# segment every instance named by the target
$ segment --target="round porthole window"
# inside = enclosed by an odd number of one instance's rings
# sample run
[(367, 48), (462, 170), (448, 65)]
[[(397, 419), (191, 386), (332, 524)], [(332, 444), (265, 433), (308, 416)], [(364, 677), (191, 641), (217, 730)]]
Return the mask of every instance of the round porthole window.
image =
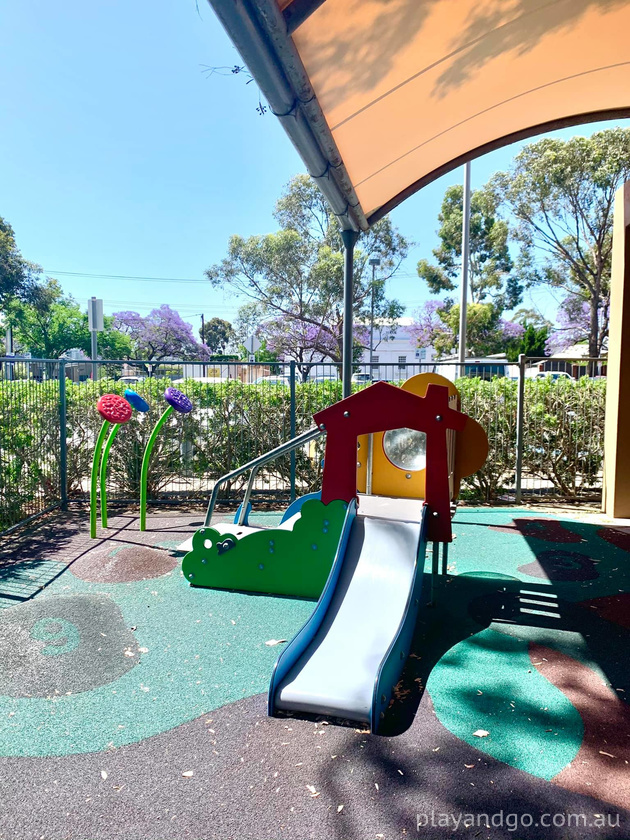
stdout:
[(383, 438), (383, 447), (388, 460), (395, 466), (403, 470), (418, 471), (426, 468), (426, 434), (409, 428), (386, 431)]

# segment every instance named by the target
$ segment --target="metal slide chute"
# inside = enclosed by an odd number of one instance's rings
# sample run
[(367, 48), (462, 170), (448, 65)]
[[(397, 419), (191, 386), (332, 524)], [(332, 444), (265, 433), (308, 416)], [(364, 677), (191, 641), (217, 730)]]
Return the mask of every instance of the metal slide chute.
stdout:
[(373, 732), (377, 732), (408, 655), (417, 616), (426, 549), (426, 505), (415, 520), (356, 514), (353, 502), (349, 509), (339, 549), (324, 591), (312, 616), (276, 662), (269, 692), (269, 713), (298, 712), (329, 715), (368, 724)]

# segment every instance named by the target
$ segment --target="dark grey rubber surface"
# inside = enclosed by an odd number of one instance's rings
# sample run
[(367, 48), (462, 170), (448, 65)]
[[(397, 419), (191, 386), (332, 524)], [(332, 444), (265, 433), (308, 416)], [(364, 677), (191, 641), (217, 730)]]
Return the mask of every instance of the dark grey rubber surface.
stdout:
[(44, 759), (22, 758), (0, 759), (0, 840), (8, 840), (254, 840), (285, 838), (296, 840), (363, 840), (416, 837), (425, 840), (456, 840), (459, 836), (485, 840), (575, 840), (582, 837), (626, 840), (630, 835), (630, 812), (621, 812), (618, 830), (531, 826), (515, 832), (503, 827), (461, 830), (436, 826), (417, 831), (418, 814), (437, 821), (441, 813), (531, 814), (535, 822), (542, 813), (584, 813), (591, 822), (594, 815), (616, 810), (597, 800), (574, 794), (498, 762), (455, 738), (439, 723), (425, 694), (412, 727), (398, 738), (385, 738), (300, 720), (266, 718), (266, 697), (261, 695), (230, 705), (147, 741), (110, 752)]
[[(0, 613), (0, 695), (15, 697), (53, 697), (61, 694), (82, 692), (116, 680), (132, 668), (138, 662), (136, 638), (126, 625), (118, 605), (106, 595), (69, 595), (51, 597), (15, 606)], [(106, 626), (107, 633), (100, 632)]]

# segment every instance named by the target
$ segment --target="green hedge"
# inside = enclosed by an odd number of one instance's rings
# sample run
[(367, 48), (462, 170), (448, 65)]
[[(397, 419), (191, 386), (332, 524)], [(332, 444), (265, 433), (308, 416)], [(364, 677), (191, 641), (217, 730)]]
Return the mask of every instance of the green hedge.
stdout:
[[(600, 490), (603, 463), (603, 444), (605, 405), (605, 380), (594, 380), (584, 377), (576, 381), (565, 379), (554, 380), (547, 377), (539, 379), (526, 379), (524, 407), (523, 495), (534, 489), (549, 491), (566, 498), (574, 498), (589, 490)], [(462, 396), (462, 409), (481, 423), (488, 433), (490, 447), (487, 462), (483, 469), (466, 481), (465, 486), (470, 497), (493, 501), (507, 488), (514, 488), (516, 449), (517, 382), (502, 377), (490, 381), (463, 379), (456, 382)]]
[(605, 380), (592, 380), (584, 376), (576, 382), (566, 379), (554, 381), (547, 379), (525, 381), (524, 442), (524, 465), (529, 473), (550, 484), (558, 494), (570, 498), (577, 497), (584, 489), (601, 487), (601, 473), (603, 466), (605, 404)]
[[(282, 386), (252, 386), (235, 380), (215, 385), (188, 380), (182, 388), (193, 401), (195, 411), (185, 416), (175, 414), (159, 435), (152, 457), (148, 488), (149, 498), (175, 494), (192, 498), (206, 498), (215, 479), (287, 440), (291, 432), (290, 389)], [(95, 406), (99, 394), (109, 392), (124, 394), (125, 387), (111, 379), (73, 385), (67, 388), (68, 464), (69, 493), (74, 496), (86, 493), (93, 446), (101, 421)], [(110, 494), (132, 499), (138, 496), (142, 455), (152, 427), (166, 406), (162, 395), (170, 380), (152, 378), (140, 382), (134, 387), (153, 407), (145, 418), (134, 417), (119, 433), (110, 456)], [(296, 434), (313, 426), (312, 414), (341, 398), (340, 386), (337, 382), (320, 385), (296, 385)], [(313, 449), (296, 451), (296, 470), (298, 491), (309, 492), (321, 483), (321, 457), (312, 458)], [(287, 494), (290, 480), (290, 457), (286, 456), (272, 463), (260, 476), (270, 494)], [(246, 474), (225, 488), (226, 495), (243, 487), (247, 480)]]
[[(157, 439), (149, 479), (149, 497), (207, 498), (214, 479), (287, 440), (291, 431), (290, 388), (279, 386), (246, 385), (237, 381), (209, 384), (189, 380), (182, 387), (195, 404), (195, 411), (187, 416), (175, 415)], [(570, 499), (600, 484), (603, 456), (605, 380), (527, 380), (525, 386), (524, 446), (524, 494), (533, 483)], [(0, 531), (59, 500), (59, 395), (57, 382), (0, 382)], [(515, 467), (517, 382), (506, 379), (459, 381), (463, 409), (482, 424), (490, 438), (490, 455), (484, 468), (465, 482), (463, 498), (492, 500), (513, 489)], [(87, 497), (93, 448), (101, 421), (95, 406), (99, 395), (106, 392), (124, 393), (125, 386), (109, 378), (95, 382), (67, 383), (68, 492), (72, 498)], [(152, 412), (142, 421), (137, 414), (119, 433), (110, 457), (109, 488), (110, 498), (138, 498), (141, 458), (152, 427), (166, 405), (161, 395), (171, 380), (150, 378), (138, 383), (137, 390), (152, 406)], [(341, 398), (340, 382), (296, 384), (296, 434), (313, 426), (312, 415)], [(297, 491), (307, 492), (321, 485), (322, 443), (296, 451)], [(286, 455), (269, 466), (261, 476), (267, 496), (289, 493), (290, 458)], [(232, 494), (242, 489), (246, 475), (225, 490)]]
[(496, 378), (490, 381), (473, 378), (463, 378), (456, 383), (461, 395), (462, 410), (478, 421), (488, 434), (489, 444), (489, 454), (484, 466), (480, 471), (463, 482), (462, 493), (463, 498), (481, 499), (489, 501), (497, 498), (505, 487), (513, 487), (515, 475), (516, 443), (517, 382), (504, 378)]

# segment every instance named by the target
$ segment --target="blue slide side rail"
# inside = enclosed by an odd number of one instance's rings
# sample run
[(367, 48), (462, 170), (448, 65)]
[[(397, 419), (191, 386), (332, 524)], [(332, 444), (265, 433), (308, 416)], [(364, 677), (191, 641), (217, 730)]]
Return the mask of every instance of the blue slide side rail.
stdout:
[(399, 679), (410, 652), (410, 647), (414, 634), (420, 602), (420, 597), (426, 559), (428, 506), (424, 504), (423, 509), (418, 548), (413, 579), (402, 619), (390, 646), (380, 665), (376, 676), (372, 701), (370, 728), (373, 733), (377, 732), (391, 698), (392, 691)]
[[(281, 524), (292, 516), (300, 511), (305, 502), (312, 499), (321, 500), (321, 491), (311, 493), (307, 494), (294, 500), (285, 511), (281, 519)], [(241, 521), (241, 512), (243, 508), (243, 503), (241, 503), (236, 512), (233, 520), (234, 524), (249, 525), (249, 516), (252, 511), (252, 507), (251, 503), (247, 503), (247, 509), (245, 515)]]
[(312, 499), (321, 500), (321, 491), (310, 493), (296, 499), (291, 503), (284, 513), (281, 520), (281, 524), (295, 514), (300, 511), (305, 502)]
[(310, 618), (282, 652), (275, 664), (271, 678), (268, 699), (268, 714), (276, 717), (276, 706), (275, 699), (278, 688), (290, 670), (302, 655), (317, 633), (328, 610), (334, 594), (344, 560), (353, 523), (356, 516), (356, 500), (352, 499), (348, 506), (342, 532), (332, 568), (319, 600)]

